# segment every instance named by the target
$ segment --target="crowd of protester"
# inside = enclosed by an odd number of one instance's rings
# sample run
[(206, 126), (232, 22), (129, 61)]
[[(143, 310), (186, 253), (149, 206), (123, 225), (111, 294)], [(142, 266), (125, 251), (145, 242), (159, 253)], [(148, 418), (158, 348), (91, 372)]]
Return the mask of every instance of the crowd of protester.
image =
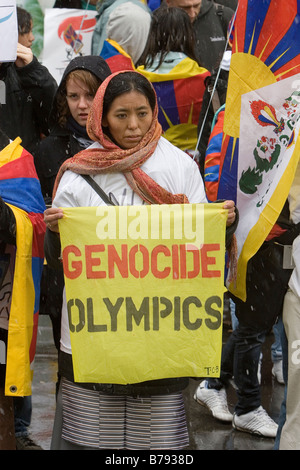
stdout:
[[(80, 55), (69, 62), (59, 84), (32, 53), (33, 21), (28, 11), (18, 7), (18, 44), (16, 62), (0, 63), (0, 80), (5, 83), (6, 99), (0, 106), (0, 154), (14, 162), (16, 148), (11, 146), (19, 137), (24, 149), (32, 155), (31, 172), (40, 181), (38, 200), (42, 197), (44, 226), (39, 236), (43, 239), (45, 262), (39, 277), (39, 314), (49, 315), (52, 321), (54, 342), (58, 352), (58, 374), (55, 416), (51, 450), (108, 449), (185, 449), (190, 445), (182, 393), (188, 383), (186, 378), (163, 379), (125, 386), (116, 384), (76, 383), (74, 377), (58, 223), (63, 216), (63, 207), (85, 207), (106, 205), (106, 200), (99, 194), (99, 187), (119, 205), (191, 203), (215, 202), (216, 198), (210, 192), (210, 184), (205, 175), (210, 142), (216, 132), (222, 134), (231, 53), (228, 39), (229, 29), (238, 5), (238, 0), (169, 0), (144, 2), (139, 0), (55, 0), (53, 8), (97, 9), (97, 19), (89, 55)], [(293, 340), (297, 340), (299, 305), (299, 250), (300, 236), (299, 172), (298, 169), (288, 198), (274, 230), (249, 263), (247, 271), (247, 302), (230, 295), (233, 332), (222, 350), (221, 373), (219, 378), (202, 380), (195, 390), (195, 401), (209, 408), (216, 419), (230, 423), (238, 430), (276, 439), (275, 449), (298, 449), (298, 433), (297, 366), (290, 361)], [(20, 223), (5, 191), (0, 185), (0, 204), (1, 288), (5, 287), (9, 294), (0, 300), (0, 340), (9, 349), (10, 328), (9, 315), (15, 274), (13, 269), (20, 241), (16, 235)], [(12, 397), (5, 395), (6, 361), (0, 354), (0, 404), (5, 412), (0, 421), (0, 448), (41, 449), (30, 439), (31, 395)], [(273, 374), (286, 390), (279, 426), (261, 406), (259, 372), (262, 344), (270, 330), (275, 333)], [(276, 244), (292, 246), (296, 267), (285, 271), (279, 268), (275, 276), (268, 261), (275, 240)], [(227, 211), (226, 248), (230, 250), (238, 220), (238, 208), (231, 199), (222, 202)], [(233, 415), (228, 409), (226, 389), (233, 380), (237, 391), (237, 401)], [(257, 292), (258, 283), (263, 293), (271, 291), (265, 306)], [(211, 91), (216, 79), (216, 86), (211, 100)], [(17, 208), (22, 207), (21, 197)], [(221, 154), (218, 148), (214, 156)]]

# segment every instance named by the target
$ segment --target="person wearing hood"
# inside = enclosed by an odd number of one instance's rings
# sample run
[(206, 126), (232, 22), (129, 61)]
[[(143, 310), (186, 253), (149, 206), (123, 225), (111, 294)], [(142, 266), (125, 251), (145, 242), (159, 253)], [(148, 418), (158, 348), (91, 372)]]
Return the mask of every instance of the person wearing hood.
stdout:
[(41, 141), (39, 147), (35, 161), (36, 167), (46, 204), (51, 203), (53, 185), (59, 168), (64, 161), (77, 153), (91, 143), (86, 131), (86, 124), (88, 113), (94, 97), (99, 86), (111, 72), (110, 68), (106, 63), (103, 58), (95, 56), (80, 56), (73, 59), (68, 65), (65, 70), (55, 96), (49, 119), (50, 123), (50, 135)]
[[(101, 57), (93, 56), (80, 56), (73, 59), (66, 68), (56, 94), (50, 114), (50, 122), (51, 128), (50, 135), (40, 142), (35, 165), (40, 180), (42, 192), (46, 204), (51, 204), (53, 186), (58, 171), (63, 162), (91, 144), (91, 141), (86, 132), (86, 125), (88, 114), (98, 87), (111, 73), (109, 67)], [(62, 270), (54, 270), (45, 265), (42, 278), (40, 304), (40, 314), (47, 314), (51, 317), (55, 345), (59, 350), (61, 303), (64, 283)]]
[[(100, 2), (99, 1), (96, 8), (98, 13), (96, 17), (97, 21), (93, 32), (91, 48), (91, 55), (100, 55), (105, 41), (108, 37), (107, 28), (108, 21), (113, 11), (120, 5), (128, 2), (128, 0), (104, 0)], [(151, 11), (148, 7), (143, 1), (139, 0), (130, 0), (130, 2), (147, 12), (151, 14)], [(125, 37), (124, 32), (122, 25), (121, 26), (122, 35)], [(135, 22), (134, 27), (139, 27)]]
[(178, 7), (184, 9), (188, 14), (193, 25), (196, 38), (196, 53), (198, 61), (202, 66), (206, 68), (211, 72), (216, 68), (221, 61), (226, 48), (228, 27), (230, 22), (234, 15), (234, 10), (223, 5), (216, 4), (213, 0), (166, 0), (167, 5), (171, 7)]
[(143, 52), (147, 42), (151, 23), (151, 14), (131, 1), (120, 4), (112, 11), (109, 17), (107, 25), (107, 38), (99, 55), (105, 59), (111, 69), (112, 73), (124, 70), (134, 70)]

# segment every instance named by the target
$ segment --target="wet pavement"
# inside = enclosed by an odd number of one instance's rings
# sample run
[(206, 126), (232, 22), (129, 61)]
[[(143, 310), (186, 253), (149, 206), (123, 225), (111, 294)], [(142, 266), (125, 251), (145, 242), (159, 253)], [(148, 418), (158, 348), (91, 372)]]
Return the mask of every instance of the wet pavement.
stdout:
[[(55, 392), (57, 369), (57, 356), (52, 337), (52, 328), (48, 316), (41, 316), (39, 326), (32, 399), (33, 407), (32, 422), (30, 428), (30, 437), (45, 450), (50, 450), (51, 437), (55, 410)], [(190, 450), (272, 450), (274, 443), (273, 439), (259, 437), (246, 433), (234, 430), (231, 425), (219, 422), (213, 418), (208, 409), (196, 403), (193, 397), (194, 392), (200, 381), (192, 380), (185, 392), (185, 399), (188, 422), (190, 433)], [(272, 366), (270, 355), (271, 345), (274, 339), (271, 333), (267, 338), (263, 348), (263, 354), (261, 388), (262, 404), (273, 419), (278, 422), (279, 413), (284, 391), (284, 386), (277, 383), (272, 376), (271, 370)], [(229, 407), (232, 412), (236, 401), (234, 388), (228, 390), (228, 399)], [(230, 331), (228, 326), (224, 321), (224, 343)]]

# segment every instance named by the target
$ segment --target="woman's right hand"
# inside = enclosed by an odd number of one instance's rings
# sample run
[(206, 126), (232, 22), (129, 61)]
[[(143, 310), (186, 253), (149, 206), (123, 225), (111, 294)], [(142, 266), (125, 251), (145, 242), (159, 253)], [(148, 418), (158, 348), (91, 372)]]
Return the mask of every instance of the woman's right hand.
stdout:
[(62, 209), (58, 208), (50, 207), (52, 208), (47, 208), (44, 212), (44, 221), (48, 229), (55, 232), (59, 233), (58, 220), (63, 218), (63, 213)]

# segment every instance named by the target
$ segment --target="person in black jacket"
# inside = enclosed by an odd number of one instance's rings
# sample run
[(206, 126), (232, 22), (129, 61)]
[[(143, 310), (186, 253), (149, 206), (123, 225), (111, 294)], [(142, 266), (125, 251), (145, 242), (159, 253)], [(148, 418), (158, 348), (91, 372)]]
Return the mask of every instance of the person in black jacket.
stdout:
[[(102, 57), (94, 56), (79, 56), (72, 60), (66, 68), (63, 75), (55, 96), (49, 119), (50, 135), (40, 142), (35, 160), (36, 169), (41, 183), (42, 191), (46, 204), (51, 204), (52, 196), (53, 185), (59, 168), (66, 159), (74, 155), (91, 143), (86, 131), (85, 126), (90, 105), (99, 86), (111, 72), (108, 66)], [(70, 111), (70, 107), (76, 98), (70, 96), (74, 93), (74, 89), (69, 87), (70, 80), (76, 81), (82, 91), (82, 96), (89, 96), (89, 104), (85, 105), (79, 105), (79, 114), (83, 115), (82, 119)], [(78, 94), (77, 98), (79, 99), (79, 91), (75, 90)]]
[[(66, 68), (54, 99), (50, 117), (50, 135), (40, 142), (35, 161), (36, 169), (40, 180), (43, 196), (46, 204), (51, 204), (53, 187), (58, 170), (65, 160), (73, 156), (91, 143), (86, 131), (86, 123), (88, 112), (98, 87), (111, 72), (104, 59), (98, 56), (80, 56), (73, 59)], [(61, 306), (64, 282), (62, 269), (55, 270), (46, 265), (43, 271), (40, 304), (40, 314), (46, 314), (50, 315), (53, 327), (54, 341), (57, 349), (59, 350)]]
[(218, 67), (226, 48), (228, 26), (234, 15), (234, 10), (223, 5), (219, 5), (212, 0), (166, 0), (168, 6), (183, 8), (188, 14), (193, 25), (196, 41), (196, 53), (198, 61), (202, 66), (206, 68), (211, 72)]
[(37, 59), (33, 54), (30, 48), (26, 47), (19, 43), (17, 47), (17, 60), (13, 63), (0, 63), (0, 80), (4, 83), (5, 95), (0, 101), (0, 121), (3, 130), (9, 138), (13, 140), (17, 137), (22, 138), (22, 144), (30, 153), (34, 154), (37, 145), (43, 135), (48, 135), (48, 116), (57, 87), (57, 83), (50, 73), (47, 68), (40, 64)]

